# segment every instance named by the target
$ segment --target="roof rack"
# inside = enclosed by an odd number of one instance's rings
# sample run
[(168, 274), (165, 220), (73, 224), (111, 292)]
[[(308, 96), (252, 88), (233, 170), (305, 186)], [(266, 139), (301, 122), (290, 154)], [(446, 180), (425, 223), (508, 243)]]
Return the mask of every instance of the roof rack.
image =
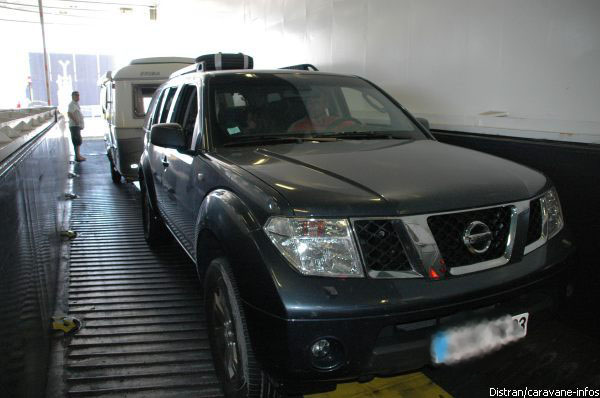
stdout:
[(314, 71), (318, 71), (318, 70), (314, 65), (310, 64), (297, 64), (299, 65), (294, 65), (278, 68), (281, 69), (288, 69), (297, 70)]
[(229, 53), (220, 53), (203, 55), (196, 58), (197, 65), (201, 65), (201, 70), (206, 71), (221, 70), (244, 69), (253, 69), (253, 57), (240, 53), (235, 54)]
[(220, 53), (210, 54), (200, 56), (195, 59), (195, 64), (176, 71), (170, 75), (171, 78), (182, 75), (195, 72), (202, 71), (229, 70), (244, 69), (253, 69), (253, 57), (240, 53), (235, 54), (231, 53)]

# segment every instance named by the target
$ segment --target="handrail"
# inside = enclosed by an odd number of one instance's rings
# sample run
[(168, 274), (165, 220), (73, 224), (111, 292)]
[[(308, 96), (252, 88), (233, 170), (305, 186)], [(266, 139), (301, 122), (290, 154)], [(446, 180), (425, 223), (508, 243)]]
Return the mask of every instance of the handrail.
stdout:
[[(35, 147), (35, 144), (58, 122), (58, 113), (54, 107), (50, 112), (54, 112), (54, 117), (41, 125), (33, 129), (29, 132), (13, 139), (11, 142), (0, 148), (0, 178), (15, 164)], [(40, 114), (36, 114), (2, 123), (0, 126), (5, 125), (8, 123), (15, 124), (21, 123), (23, 121)]]

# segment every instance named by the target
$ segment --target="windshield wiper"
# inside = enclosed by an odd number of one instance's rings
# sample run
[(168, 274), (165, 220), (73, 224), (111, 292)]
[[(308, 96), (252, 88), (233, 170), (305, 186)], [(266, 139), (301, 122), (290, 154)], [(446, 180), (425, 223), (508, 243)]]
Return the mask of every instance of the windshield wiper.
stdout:
[(351, 131), (347, 132), (343, 132), (301, 136), (277, 135), (254, 135), (235, 138), (230, 142), (223, 144), (224, 147), (252, 145), (258, 144), (262, 145), (266, 145), (274, 143), (302, 143), (308, 141), (330, 142), (342, 139), (356, 140), (365, 139), (400, 139), (404, 140), (414, 138), (409, 135), (399, 135), (393, 131), (389, 132), (377, 131)]
[(232, 141), (222, 145), (226, 147), (229, 146), (239, 146), (259, 144), (265, 145), (271, 143), (280, 143), (289, 142), (302, 143), (306, 141), (334, 141), (335, 138), (320, 137), (302, 136), (273, 135), (253, 135), (249, 136), (236, 138)]
[(330, 134), (324, 134), (319, 137), (324, 137), (340, 139), (407, 139), (411, 137), (398, 136), (393, 134), (393, 132), (371, 131), (347, 131), (345, 132), (341, 132)]

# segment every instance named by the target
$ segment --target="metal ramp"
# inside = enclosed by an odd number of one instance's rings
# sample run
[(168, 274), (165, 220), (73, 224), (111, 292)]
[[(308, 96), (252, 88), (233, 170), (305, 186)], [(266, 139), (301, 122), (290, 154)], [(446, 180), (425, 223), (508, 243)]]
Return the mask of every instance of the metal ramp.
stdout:
[(111, 180), (102, 141), (86, 141), (83, 147), (89, 160), (77, 165), (75, 171), (81, 176), (73, 180), (73, 192), (80, 196), (72, 204), (71, 228), (79, 234), (71, 243), (68, 294), (69, 315), (82, 319), (83, 328), (67, 340), (64, 361), (64, 390), (69, 397), (222, 397), (220, 386), (213, 368), (204, 320), (201, 288), (192, 264), (175, 242), (171, 242), (153, 251), (144, 242), (138, 194), (131, 184), (114, 185)]

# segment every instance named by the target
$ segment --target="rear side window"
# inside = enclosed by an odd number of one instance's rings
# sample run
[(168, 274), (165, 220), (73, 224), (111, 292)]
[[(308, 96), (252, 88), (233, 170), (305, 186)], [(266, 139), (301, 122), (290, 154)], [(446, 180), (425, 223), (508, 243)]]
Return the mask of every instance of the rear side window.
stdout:
[(166, 97), (162, 105), (160, 115), (160, 119), (159, 123), (166, 123), (167, 119), (173, 100), (174, 97), (177, 90), (177, 87), (172, 87), (168, 89), (166, 93)]
[(158, 86), (156, 85), (132, 85), (133, 95), (133, 112), (135, 118), (141, 118), (145, 117), (147, 111), (151, 100), (154, 93)]
[(176, 87), (169, 87), (171, 88), (166, 88), (161, 92), (152, 116), (152, 120), (151, 125), (165, 122), (168, 115), (171, 103), (174, 95), (176, 91)]
[(160, 92), (156, 91), (152, 98), (150, 103), (144, 123), (145, 128), (149, 130), (154, 122), (156, 111), (158, 107), (159, 102), (160, 98)]
[(160, 117), (160, 112), (161, 112), (165, 97), (168, 90), (163, 90), (161, 93), (156, 106), (154, 110), (154, 114), (152, 116), (152, 120), (151, 125), (159, 123)]

